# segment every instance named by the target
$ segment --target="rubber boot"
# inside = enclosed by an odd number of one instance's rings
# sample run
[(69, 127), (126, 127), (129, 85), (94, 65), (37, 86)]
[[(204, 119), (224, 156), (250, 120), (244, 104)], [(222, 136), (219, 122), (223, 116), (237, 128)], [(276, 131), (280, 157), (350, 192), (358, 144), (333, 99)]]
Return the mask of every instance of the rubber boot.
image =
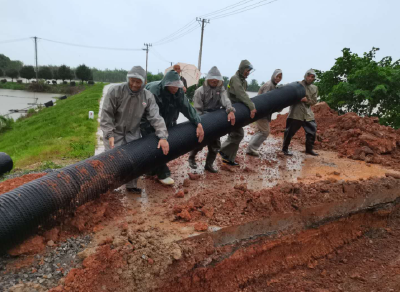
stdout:
[(216, 158), (218, 152), (212, 153), (209, 151), (207, 155), (205, 167), (205, 171), (206, 170), (212, 173), (217, 173), (218, 171), (218, 169), (213, 166), (213, 164)]
[(197, 164), (195, 159), (195, 155), (191, 155), (193, 154), (193, 150), (190, 154), (189, 159), (188, 157), (189, 166), (193, 169), (197, 169)]

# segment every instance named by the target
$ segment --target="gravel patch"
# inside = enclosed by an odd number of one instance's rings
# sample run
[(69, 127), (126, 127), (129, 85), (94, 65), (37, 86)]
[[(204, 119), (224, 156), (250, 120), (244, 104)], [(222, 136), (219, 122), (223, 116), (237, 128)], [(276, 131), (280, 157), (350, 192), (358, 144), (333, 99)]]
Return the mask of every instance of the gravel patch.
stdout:
[(15, 271), (11, 269), (7, 269), (7, 265), (11, 265), (21, 258), (12, 257), (7, 255), (0, 257), (0, 291), (9, 291), (10, 288), (18, 284), (29, 283), (39, 284), (48, 289), (52, 288), (58, 285), (59, 280), (63, 277), (67, 275), (69, 271), (73, 268), (81, 267), (82, 260), (76, 255), (80, 252), (84, 250), (91, 241), (91, 236), (89, 235), (68, 239), (54, 248), (47, 247), (46, 251), (42, 254), (35, 255), (33, 264)]

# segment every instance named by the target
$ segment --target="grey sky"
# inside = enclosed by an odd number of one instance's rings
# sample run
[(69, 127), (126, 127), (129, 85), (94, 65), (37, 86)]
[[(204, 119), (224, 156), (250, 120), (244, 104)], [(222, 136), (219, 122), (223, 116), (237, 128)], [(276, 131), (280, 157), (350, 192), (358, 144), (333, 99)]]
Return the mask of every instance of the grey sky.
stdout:
[[(396, 59), (400, 58), (400, 46), (398, 13), (400, 9), (400, 1), (396, 0), (313, 0), (307, 1), (287, 0), (278, 1), (243, 13), (211, 21), (205, 29), (203, 53), (202, 72), (206, 73), (212, 66), (217, 65), (224, 76), (232, 77), (242, 59), (248, 59), (254, 66), (256, 70), (249, 80), (254, 78), (261, 82), (269, 79), (275, 68), (283, 69), (283, 84), (302, 79), (305, 71), (310, 68), (326, 70), (330, 68), (344, 47), (350, 47), (352, 51), (361, 54), (375, 46), (381, 49), (378, 55), (379, 59), (388, 55)], [(214, 0), (191, 1), (171, 0), (129, 1), (125, 0), (103, 1), (56, 1), (0, 0), (0, 41), (35, 36), (60, 41), (85, 45), (126, 48), (142, 48), (144, 43), (155, 42), (178, 30), (197, 16), (212, 12), (240, 1)], [(145, 69), (145, 51), (132, 52), (86, 49), (39, 41), (39, 65), (59, 65), (64, 64), (74, 67), (83, 63), (91, 67), (129, 69), (134, 65), (142, 65)], [(157, 53), (166, 61), (191, 63), (197, 65), (200, 39), (200, 28), (174, 42), (154, 47), (154, 53), (149, 53), (149, 71), (156, 73), (167, 68), (170, 64), (157, 57)], [(20, 60), (27, 64), (34, 64), (34, 50), (33, 41), (28, 41), (0, 44), (0, 54), (4, 54), (14, 60)]]

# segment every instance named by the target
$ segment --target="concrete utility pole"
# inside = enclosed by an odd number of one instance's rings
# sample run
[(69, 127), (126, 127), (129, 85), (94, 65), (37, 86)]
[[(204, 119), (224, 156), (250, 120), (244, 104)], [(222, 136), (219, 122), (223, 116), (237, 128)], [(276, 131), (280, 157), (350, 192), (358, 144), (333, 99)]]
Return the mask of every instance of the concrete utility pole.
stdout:
[(202, 23), (201, 36), (200, 49), (199, 54), (198, 65), (198, 69), (201, 73), (201, 67), (202, 51), (203, 41), (204, 29), (205, 23), (209, 23), (210, 21), (206, 19), (198, 18), (196, 18), (196, 20)]
[(34, 37), (35, 43), (35, 55), (36, 71), (36, 82), (38, 82), (38, 64), (37, 49), (37, 38), (36, 36)]
[(146, 78), (145, 82), (147, 85), (147, 79), (148, 63), (148, 55), (149, 47), (153, 46), (152, 45), (152, 44), (145, 43), (144, 46), (146, 46), (146, 48), (142, 49), (146, 51)]

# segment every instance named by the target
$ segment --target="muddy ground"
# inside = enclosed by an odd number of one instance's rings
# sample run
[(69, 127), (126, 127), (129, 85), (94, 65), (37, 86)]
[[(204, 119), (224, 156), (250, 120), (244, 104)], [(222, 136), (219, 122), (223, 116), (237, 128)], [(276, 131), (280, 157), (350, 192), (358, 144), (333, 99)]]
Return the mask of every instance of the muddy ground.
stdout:
[[(317, 120), (320, 127), (318, 149), (319, 157), (306, 156), (301, 134), (292, 143), (293, 157), (286, 157), (280, 154), (282, 115), (272, 124), (273, 134), (263, 145), (260, 158), (246, 156), (244, 150), (254, 130), (252, 126), (246, 127), (246, 136), (238, 155), (239, 167), (229, 167), (222, 164), (219, 157), (216, 163), (220, 170), (218, 174), (205, 173), (201, 167), (195, 172), (188, 167), (187, 155), (169, 163), (176, 183), (174, 187), (162, 186), (154, 177), (142, 177), (138, 183), (145, 191), (140, 195), (126, 193), (122, 187), (80, 207), (51, 226), (42, 227), (38, 233), (0, 258), (0, 291), (253, 291), (400, 291), (400, 227), (400, 212), (398, 208), (400, 189), (398, 149), (398, 132), (379, 127), (371, 134), (370, 125), (375, 126), (375, 122), (356, 119), (353, 129), (362, 125), (368, 134), (377, 137), (379, 130), (390, 143), (381, 145), (375, 144), (357, 134), (348, 142), (331, 138), (343, 131), (340, 121), (331, 124), (333, 128)], [(32, 175), (0, 183), (0, 194), (44, 174)], [(198, 164), (204, 165), (206, 150), (198, 154)], [(327, 115), (326, 108), (316, 109), (316, 116)], [(330, 119), (336, 121), (332, 112)]]

